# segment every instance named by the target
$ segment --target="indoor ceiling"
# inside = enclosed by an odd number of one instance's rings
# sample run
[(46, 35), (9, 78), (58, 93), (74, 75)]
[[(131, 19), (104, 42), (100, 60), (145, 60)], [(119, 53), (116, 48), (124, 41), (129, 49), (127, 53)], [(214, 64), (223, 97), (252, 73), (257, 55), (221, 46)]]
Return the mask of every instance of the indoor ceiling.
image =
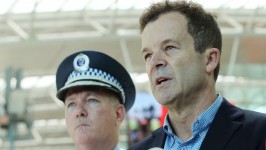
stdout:
[[(8, 75), (13, 78), (21, 74), (21, 85), (23, 89), (24, 96), (28, 103), (27, 112), (27, 116), (33, 120), (29, 136), (14, 143), (21, 149), (27, 149), (31, 146), (35, 146), (35, 149), (47, 148), (47, 145), (55, 148), (61, 149), (65, 146), (73, 145), (66, 132), (64, 127), (63, 112), (64, 107), (55, 97), (54, 75), (57, 67), (62, 60), (70, 54), (80, 50), (96, 50), (107, 53), (116, 59), (121, 63), (131, 72), (138, 91), (144, 90), (148, 90), (147, 78), (145, 75), (145, 66), (140, 53), (141, 43), (138, 27), (138, 19), (145, 7), (153, 1), (133, 0), (20, 0), (10, 0), (7, 2), (0, 1), (0, 104), (5, 102), (7, 91), (5, 81)], [(217, 19), (222, 31), (223, 37), (223, 46), (221, 62), (222, 66), (217, 88), (221, 93), (238, 102), (241, 106), (259, 111), (266, 112), (266, 94), (265, 96), (266, 82), (265, 77), (266, 71), (266, 2), (262, 0), (223, 0), (216, 1), (212, 0), (194, 0), (217, 14)], [(0, 147), (8, 148), (8, 142), (4, 137), (7, 133), (3, 130), (0, 134)], [(41, 88), (37, 88), (38, 84), (43, 82), (47, 84)], [(54, 139), (61, 139), (60, 142), (55, 143)], [(18, 129), (18, 132), (27, 131), (24, 126), (25, 131)], [(22, 140), (29, 141), (23, 144)]]

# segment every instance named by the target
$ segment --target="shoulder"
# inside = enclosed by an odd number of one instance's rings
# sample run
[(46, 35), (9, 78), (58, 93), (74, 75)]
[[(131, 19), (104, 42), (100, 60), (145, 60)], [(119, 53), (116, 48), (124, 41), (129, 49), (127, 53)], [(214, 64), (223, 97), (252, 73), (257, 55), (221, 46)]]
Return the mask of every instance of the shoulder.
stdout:
[(266, 122), (266, 114), (264, 113), (257, 112), (250, 110), (240, 108), (231, 104), (230, 104), (225, 98), (221, 106), (221, 108), (223, 110), (220, 111), (223, 116), (230, 116), (230, 118), (234, 118), (235, 120), (239, 120), (240, 122), (255, 123), (253, 122), (265, 124)]
[(265, 132), (266, 130), (266, 114), (253, 111), (249, 110), (242, 109), (242, 111), (244, 114), (243, 118), (241, 119), (246, 121), (244, 122), (249, 125), (249, 124), (252, 125), (256, 126), (256, 128), (264, 128)]
[(252, 133), (261, 134), (265, 133), (266, 135), (266, 127), (265, 129), (266, 123), (266, 114), (262, 113), (240, 108), (231, 104), (227, 101), (224, 101), (222, 104), (221, 109), (219, 114), (216, 114), (220, 117), (218, 118), (227, 118), (224, 120), (232, 120), (233, 122), (241, 124), (241, 128), (244, 129), (245, 129), (246, 132), (252, 131)]
[(166, 138), (166, 133), (164, 131), (162, 127), (159, 128), (152, 133), (152, 135), (151, 135), (143, 140), (144, 141), (141, 141), (135, 144), (131, 147), (130, 146), (129, 150), (147, 150), (154, 147), (160, 147), (163, 142), (164, 144), (165, 136)]

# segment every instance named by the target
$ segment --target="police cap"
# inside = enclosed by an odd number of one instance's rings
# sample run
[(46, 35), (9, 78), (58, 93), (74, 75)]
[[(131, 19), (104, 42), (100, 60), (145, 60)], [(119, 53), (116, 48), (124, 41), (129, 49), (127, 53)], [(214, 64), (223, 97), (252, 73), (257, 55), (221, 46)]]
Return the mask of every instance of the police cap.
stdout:
[(56, 75), (56, 81), (57, 95), (56, 93), (57, 98), (64, 102), (65, 100), (66, 94), (69, 89), (75, 87), (98, 87), (107, 89), (116, 92), (120, 97), (120, 103), (124, 104), (126, 111), (128, 111), (132, 106), (135, 100), (136, 90), (135, 92), (135, 87), (131, 78), (129, 74), (126, 70), (121, 64), (111, 57), (103, 53), (96, 51), (89, 50), (87, 51), (83, 51), (77, 52), (69, 56), (62, 61), (57, 70)]

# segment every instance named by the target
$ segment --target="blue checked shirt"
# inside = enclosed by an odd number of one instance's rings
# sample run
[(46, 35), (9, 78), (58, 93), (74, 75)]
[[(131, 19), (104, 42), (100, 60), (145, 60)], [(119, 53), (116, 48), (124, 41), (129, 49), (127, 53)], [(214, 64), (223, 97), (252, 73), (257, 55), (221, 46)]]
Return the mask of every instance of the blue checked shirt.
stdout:
[(187, 141), (183, 141), (174, 134), (168, 120), (168, 114), (165, 118), (164, 124), (163, 128), (167, 135), (166, 140), (164, 147), (165, 150), (199, 150), (203, 140), (205, 137), (208, 131), (209, 127), (213, 120), (213, 119), (221, 104), (223, 99), (221, 95), (219, 94), (214, 103), (206, 110), (199, 116), (192, 126), (192, 137), (190, 137)]
[(125, 150), (121, 148), (120, 148), (117, 146), (113, 149), (116, 150)]

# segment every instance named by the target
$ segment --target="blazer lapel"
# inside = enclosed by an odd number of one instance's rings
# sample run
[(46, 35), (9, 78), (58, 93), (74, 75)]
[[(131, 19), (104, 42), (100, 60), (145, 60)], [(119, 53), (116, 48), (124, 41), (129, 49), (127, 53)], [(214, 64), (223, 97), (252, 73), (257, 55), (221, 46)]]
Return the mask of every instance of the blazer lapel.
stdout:
[(224, 99), (214, 119), (202, 144), (200, 149), (203, 150), (207, 150), (211, 149), (220, 150), (224, 149), (230, 138), (234, 133), (242, 124), (241, 122), (237, 120), (243, 116), (243, 112), (238, 108), (232, 105)]
[(153, 135), (153, 142), (152, 142), (150, 147), (159, 147), (164, 148), (164, 144), (166, 139), (166, 134), (163, 129), (162, 127), (160, 128), (155, 131), (154, 130), (152, 137)]

